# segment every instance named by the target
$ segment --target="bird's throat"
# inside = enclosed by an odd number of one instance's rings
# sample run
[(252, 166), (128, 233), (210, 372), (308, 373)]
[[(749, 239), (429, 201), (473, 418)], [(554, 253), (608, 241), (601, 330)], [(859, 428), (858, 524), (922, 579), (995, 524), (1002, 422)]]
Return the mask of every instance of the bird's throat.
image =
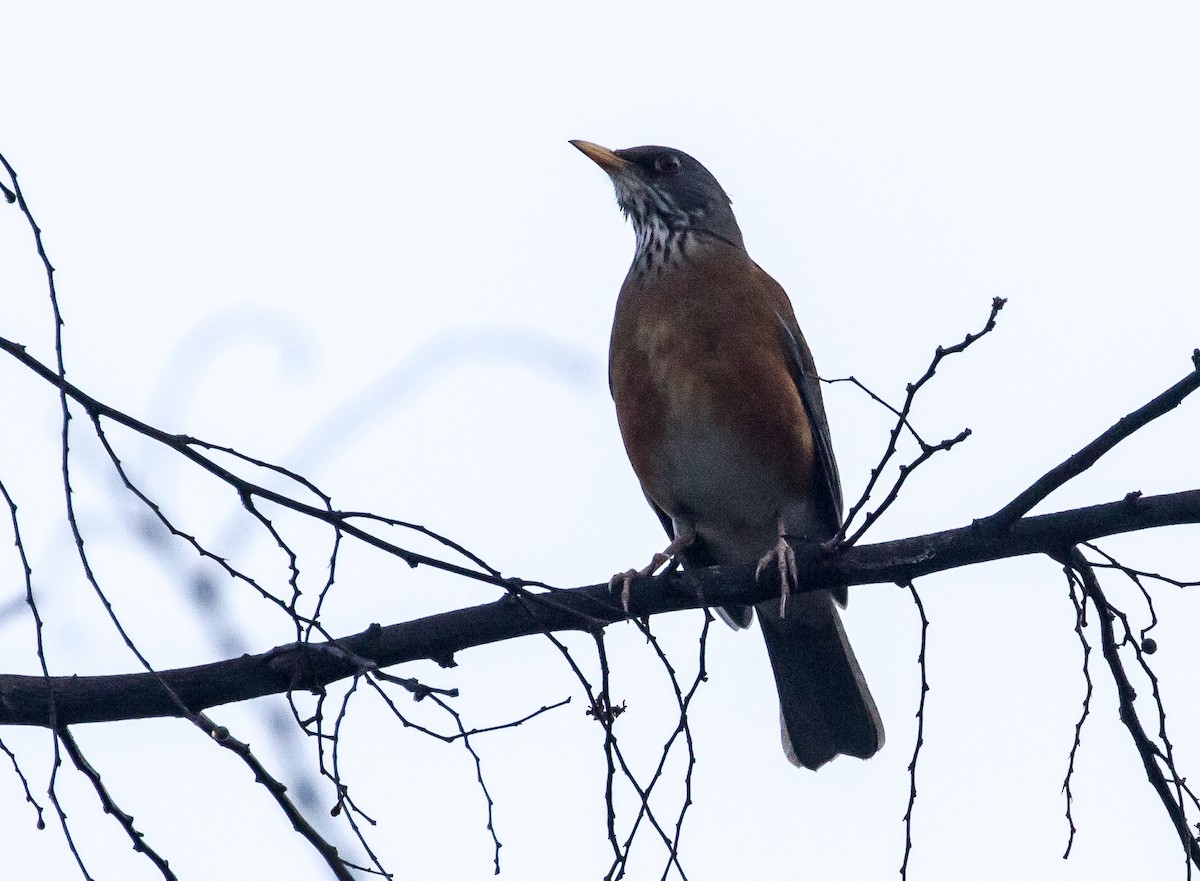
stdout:
[(680, 265), (687, 259), (690, 230), (672, 230), (659, 215), (651, 214), (640, 223), (635, 223), (635, 230), (637, 246), (630, 272), (636, 278), (644, 279), (655, 278), (663, 274), (667, 269)]

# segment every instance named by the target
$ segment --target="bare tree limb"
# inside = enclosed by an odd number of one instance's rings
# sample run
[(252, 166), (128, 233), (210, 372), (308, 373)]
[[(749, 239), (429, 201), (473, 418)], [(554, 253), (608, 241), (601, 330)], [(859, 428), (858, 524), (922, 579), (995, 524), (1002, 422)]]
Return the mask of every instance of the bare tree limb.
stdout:
[(1186, 397), (1200, 387), (1200, 348), (1192, 352), (1193, 372), (1141, 408), (1123, 417), (1114, 425), (1071, 457), (1045, 474), (996, 513), (978, 522), (986, 528), (1003, 529), (1015, 522), (1066, 482), (1084, 472), (1119, 443), (1153, 420), (1177, 407)]
[[(530, 594), (387, 626), (376, 626), (335, 641), (336, 652), (326, 644), (289, 644), (258, 654), (194, 667), (141, 674), (55, 677), (0, 675), (0, 724), (49, 726), (52, 700), (59, 724), (184, 715), (181, 705), (193, 712), (217, 705), (300, 689), (318, 690), (328, 683), (362, 672), (364, 659), (382, 667), (424, 658), (448, 660), (459, 650), (519, 637), (564, 630), (590, 630), (597, 623), (621, 621), (628, 616), (606, 583), (545, 594)], [(844, 554), (829, 556), (810, 546), (797, 547), (797, 562), (802, 590), (838, 584), (905, 583), (920, 576), (971, 564), (1031, 554), (1062, 555), (1063, 549), (1097, 537), (1163, 526), (1200, 522), (1200, 489), (1152, 497), (1132, 494), (1121, 501), (1021, 519), (999, 535), (972, 525), (942, 532), (848, 549)], [(670, 573), (656, 578), (637, 578), (632, 582), (629, 615), (638, 617), (707, 606), (751, 603), (772, 597), (777, 587), (755, 583), (754, 564)]]

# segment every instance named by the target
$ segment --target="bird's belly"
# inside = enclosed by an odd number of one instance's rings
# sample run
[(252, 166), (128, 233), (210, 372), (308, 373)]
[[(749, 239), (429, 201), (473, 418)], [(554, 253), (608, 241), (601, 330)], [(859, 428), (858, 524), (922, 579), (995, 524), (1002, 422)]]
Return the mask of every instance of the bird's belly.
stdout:
[(791, 480), (781, 480), (776, 467), (746, 445), (729, 426), (699, 418), (667, 420), (653, 483), (661, 497), (654, 500), (678, 522), (690, 522), (717, 560), (724, 562), (748, 562), (756, 560), (776, 542), (780, 517), (788, 533), (801, 538), (814, 528), (814, 515), (807, 500), (788, 491)]

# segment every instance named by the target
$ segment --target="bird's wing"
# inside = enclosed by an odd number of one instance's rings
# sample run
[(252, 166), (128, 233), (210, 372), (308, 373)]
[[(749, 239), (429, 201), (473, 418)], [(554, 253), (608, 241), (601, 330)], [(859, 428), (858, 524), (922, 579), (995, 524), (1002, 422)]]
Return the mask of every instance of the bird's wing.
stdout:
[(814, 360), (796, 320), (790, 312), (786, 315), (777, 312), (780, 335), (786, 354), (789, 370), (809, 419), (815, 443), (817, 472), (815, 483), (821, 497), (830, 535), (840, 528), (843, 510), (843, 499), (839, 474), (834, 454), (829, 426)]

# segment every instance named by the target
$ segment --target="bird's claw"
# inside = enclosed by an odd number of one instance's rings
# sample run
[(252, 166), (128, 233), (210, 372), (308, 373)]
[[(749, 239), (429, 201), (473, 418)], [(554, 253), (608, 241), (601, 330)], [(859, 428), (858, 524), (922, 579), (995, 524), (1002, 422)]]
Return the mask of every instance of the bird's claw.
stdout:
[(615, 574), (610, 578), (609, 585), (610, 591), (615, 591), (620, 584), (620, 590), (621, 604), (624, 611), (628, 616), (629, 611), (630, 591), (632, 579), (639, 574), (637, 570), (629, 569), (624, 572)]
[(653, 575), (660, 567), (672, 558), (667, 554), (660, 552), (654, 554), (650, 563), (641, 570), (630, 569), (613, 575), (609, 582), (609, 590), (615, 590), (619, 583), (622, 609), (628, 615), (630, 611), (630, 596), (632, 580), (637, 577), (645, 577)]
[(781, 524), (780, 531), (776, 545), (763, 556), (758, 562), (755, 572), (756, 580), (766, 567), (772, 564), (777, 565), (781, 584), (779, 614), (782, 619), (785, 615), (786, 606), (793, 584), (797, 583), (798, 575), (794, 551), (784, 535)]

